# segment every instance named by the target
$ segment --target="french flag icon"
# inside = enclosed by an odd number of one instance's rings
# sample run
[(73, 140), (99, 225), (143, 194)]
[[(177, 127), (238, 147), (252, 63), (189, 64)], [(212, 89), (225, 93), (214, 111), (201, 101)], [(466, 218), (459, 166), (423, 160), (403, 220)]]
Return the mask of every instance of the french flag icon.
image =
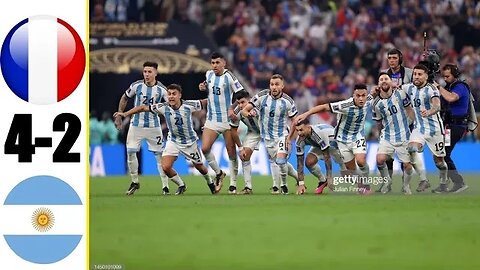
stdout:
[(78, 33), (66, 22), (58, 18), (47, 15), (37, 15), (23, 20), (13, 27), (7, 35), (1, 48), (0, 63), (3, 76), (8, 86), (19, 98), (30, 103), (44, 105), (58, 102), (66, 98), (76, 89), (83, 77), (86, 63), (86, 57), (84, 45)]

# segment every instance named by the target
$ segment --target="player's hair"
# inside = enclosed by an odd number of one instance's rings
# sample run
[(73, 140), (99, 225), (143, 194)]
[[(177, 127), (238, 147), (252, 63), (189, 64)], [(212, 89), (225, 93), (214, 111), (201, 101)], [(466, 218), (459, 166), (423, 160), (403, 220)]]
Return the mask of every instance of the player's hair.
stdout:
[(450, 70), (451, 74), (456, 78), (459, 78), (461, 74), (461, 73), (457, 65), (450, 63), (448, 64), (446, 64), (442, 69), (443, 71)]
[(171, 84), (167, 86), (167, 89), (170, 90), (177, 90), (181, 93), (182, 93), (182, 89), (180, 85), (176, 84)]
[(243, 98), (248, 98), (246, 99), (250, 98), (250, 94), (246, 90), (243, 90), (239, 91), (235, 93), (234, 92), (233, 98), (234, 96), (234, 100), (239, 100)]
[(309, 120), (308, 119), (304, 119), (304, 120), (297, 122), (295, 126), (299, 126), (304, 124), (307, 125), (309, 124)]
[(143, 67), (153, 67), (154, 69), (158, 69), (158, 63), (150, 61), (146, 61), (145, 63), (144, 61)]
[(223, 54), (222, 54), (218, 52), (214, 52), (212, 53), (210, 58), (212, 59), (216, 59), (219, 58), (224, 59), (224, 58)]
[(428, 74), (429, 70), (425, 65), (421, 64), (418, 64), (414, 66), (413, 70), (418, 69), (422, 70), (426, 73)]
[(379, 73), (377, 78), (377, 82), (379, 80), (382, 75), (384, 75), (391, 76), (386, 72), (383, 71)]
[(367, 88), (366, 84), (355, 84), (353, 89), (356, 90), (367, 90)]
[(279, 79), (283, 81), (284, 81), (284, 79), (282, 75), (278, 74), (275, 74), (271, 76), (271, 79)]

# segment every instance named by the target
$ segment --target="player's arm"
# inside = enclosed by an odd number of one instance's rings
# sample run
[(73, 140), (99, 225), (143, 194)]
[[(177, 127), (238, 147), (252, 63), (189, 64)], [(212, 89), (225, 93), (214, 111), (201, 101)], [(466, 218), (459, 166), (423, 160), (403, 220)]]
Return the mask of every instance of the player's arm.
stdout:
[(207, 107), (208, 99), (202, 99), (200, 100), (199, 100), (201, 105), (201, 109), (203, 109)]
[(251, 112), (254, 107), (254, 104), (250, 102), (250, 103), (247, 104), (241, 111), (242, 116), (247, 117), (251, 117), (251, 115), (252, 117)]
[(431, 99), (431, 109), (428, 110), (422, 109), (421, 112), (422, 117), (428, 117), (435, 114), (440, 111), (441, 107), (440, 103), (440, 99), (439, 96), (432, 96)]
[(199, 86), (199, 90), (202, 91), (206, 91), (208, 87), (208, 85), (207, 81), (204, 81), (200, 83)]
[(150, 107), (146, 105), (140, 105), (142, 106), (137, 106), (131, 109), (126, 112), (116, 112), (114, 113), (114, 117), (126, 117), (137, 113), (144, 112), (148, 112), (150, 111)]
[(304, 153), (302, 152), (301, 154), (297, 153), (297, 167), (298, 181), (297, 194), (303, 194), (305, 193), (305, 189), (304, 174)]
[(310, 116), (314, 114), (326, 111), (331, 111), (330, 104), (326, 103), (328, 104), (324, 104), (318, 105), (312, 108), (306, 112), (297, 116), (295, 120), (293, 121), (296, 123), (298, 123), (305, 120), (306, 119)]
[[(124, 112), (126, 106), (128, 101), (128, 97), (124, 94), (123, 94), (119, 102), (118, 108), (118, 112)], [(114, 120), (116, 128), (119, 130), (122, 128), (122, 117), (120, 116), (115, 116), (115, 120)]]
[(409, 122), (409, 124), (413, 123), (415, 120), (415, 113), (412, 107), (413, 106), (409, 106), (405, 107), (405, 108)]

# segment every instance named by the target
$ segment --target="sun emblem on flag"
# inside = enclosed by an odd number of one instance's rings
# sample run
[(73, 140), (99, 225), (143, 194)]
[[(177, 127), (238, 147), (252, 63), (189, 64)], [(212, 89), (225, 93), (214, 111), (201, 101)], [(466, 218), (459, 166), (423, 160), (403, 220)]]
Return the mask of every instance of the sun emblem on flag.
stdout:
[(34, 211), (32, 215), (32, 224), (35, 229), (40, 232), (45, 232), (49, 230), (53, 227), (55, 220), (55, 218), (52, 211), (51, 210), (47, 208), (41, 207)]

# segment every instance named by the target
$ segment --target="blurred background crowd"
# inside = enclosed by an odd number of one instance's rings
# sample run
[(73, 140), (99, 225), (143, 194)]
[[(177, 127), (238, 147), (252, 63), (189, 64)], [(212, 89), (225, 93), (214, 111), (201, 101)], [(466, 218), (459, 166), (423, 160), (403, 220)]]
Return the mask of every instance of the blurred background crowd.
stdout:
[[(354, 83), (363, 83), (374, 86), (378, 72), (387, 69), (387, 51), (396, 47), (403, 52), (404, 66), (412, 67), (421, 60), (424, 47), (423, 32), (428, 32), (427, 48), (437, 50), (441, 56), (441, 66), (447, 63), (457, 63), (462, 71), (462, 79), (468, 82), (476, 99), (480, 99), (480, 0), (341, 0), (337, 1), (315, 0), (305, 1), (286, 0), (282, 1), (264, 0), (236, 1), (232, 0), (90, 0), (91, 22), (153, 22), (173, 20), (199, 24), (214, 41), (220, 50), (227, 58), (227, 66), (242, 78), (242, 82), (255, 91), (268, 87), (270, 76), (275, 73), (281, 73), (286, 79), (285, 92), (294, 98), (300, 113), (315, 105), (349, 98)], [(326, 113), (313, 116), (310, 122), (336, 124), (334, 115)], [(371, 139), (379, 135), (375, 123), (368, 121), (366, 128)], [(480, 140), (480, 128), (477, 133), (466, 136), (464, 140)], [(480, 115), (480, 102), (476, 101), (477, 115)], [(439, 76), (436, 81), (443, 82)]]

